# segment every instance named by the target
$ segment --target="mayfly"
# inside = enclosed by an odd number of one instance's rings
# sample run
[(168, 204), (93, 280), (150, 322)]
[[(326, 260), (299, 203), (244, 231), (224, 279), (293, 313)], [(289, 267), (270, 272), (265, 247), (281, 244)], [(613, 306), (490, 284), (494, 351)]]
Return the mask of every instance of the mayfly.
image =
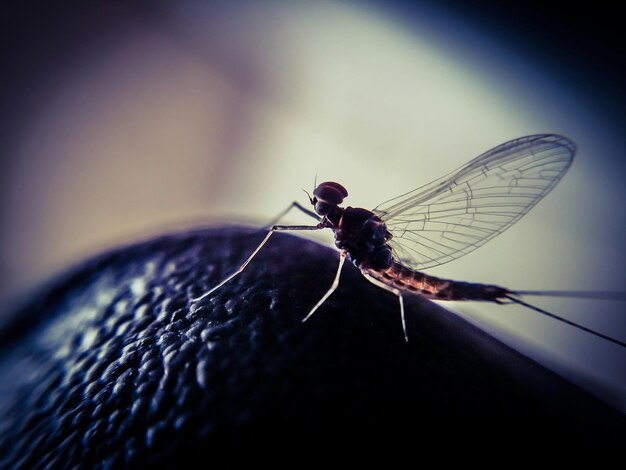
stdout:
[(498, 286), (449, 280), (424, 274), (420, 270), (444, 264), (471, 252), (513, 225), (548, 193), (566, 173), (576, 152), (576, 145), (568, 138), (553, 134), (539, 134), (514, 139), (489, 150), (455, 171), (435, 181), (380, 204), (372, 210), (339, 206), (348, 195), (347, 189), (334, 181), (318, 184), (309, 199), (314, 208), (314, 212), (294, 202), (280, 215), (279, 219), (294, 207), (319, 221), (316, 225), (273, 225), (261, 243), (237, 270), (194, 301), (199, 302), (242, 272), (276, 231), (292, 231), (331, 229), (340, 253), (338, 269), (331, 287), (302, 320), (307, 320), (328, 299), (338, 286), (343, 265), (346, 259), (352, 262), (367, 280), (398, 296), (404, 337), (408, 341), (402, 294), (414, 294), (433, 300), (489, 301), (499, 303), (517, 303), (624, 347), (626, 343), (602, 334), (520, 300), (521, 295), (564, 295), (560, 292), (542, 291), (517, 291)]

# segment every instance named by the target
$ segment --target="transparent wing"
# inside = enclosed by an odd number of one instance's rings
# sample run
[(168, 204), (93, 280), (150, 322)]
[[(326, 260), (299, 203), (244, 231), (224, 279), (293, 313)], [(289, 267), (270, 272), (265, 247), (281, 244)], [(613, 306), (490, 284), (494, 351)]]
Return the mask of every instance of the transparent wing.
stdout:
[(471, 252), (511, 226), (525, 214), (554, 187), (569, 167), (576, 151), (576, 145), (570, 140), (560, 135), (544, 134), (523, 137), (504, 143), (484, 153), (457, 170), (429, 184), (380, 204), (372, 211), (384, 220), (393, 237), (390, 242), (396, 258), (414, 269), (423, 269), (446, 263)]

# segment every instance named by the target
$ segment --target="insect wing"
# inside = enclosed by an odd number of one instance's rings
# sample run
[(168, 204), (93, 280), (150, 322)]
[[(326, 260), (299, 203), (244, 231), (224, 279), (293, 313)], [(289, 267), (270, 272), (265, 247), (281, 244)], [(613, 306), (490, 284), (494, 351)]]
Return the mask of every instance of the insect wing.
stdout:
[(508, 228), (524, 215), (555, 186), (570, 166), (576, 151), (576, 145), (566, 137), (550, 134), (525, 136), (502, 144), (477, 157), (461, 168), (431, 183), (385, 202), (376, 207), (373, 212), (384, 220), (393, 237), (390, 242), (396, 258), (413, 269), (423, 269), (443, 264), (471, 252)]

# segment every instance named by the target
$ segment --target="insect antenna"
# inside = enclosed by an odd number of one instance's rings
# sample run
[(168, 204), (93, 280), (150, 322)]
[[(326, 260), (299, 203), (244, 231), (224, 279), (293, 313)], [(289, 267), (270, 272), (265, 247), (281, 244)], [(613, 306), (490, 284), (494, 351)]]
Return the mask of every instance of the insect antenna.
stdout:
[[(552, 313), (530, 304), (509, 294), (504, 297), (508, 298), (511, 301), (526, 307), (534, 311), (549, 317), (567, 324), (578, 329), (586, 332), (618, 345), (626, 349), (626, 343), (598, 332)], [(529, 294), (534, 291), (526, 291), (524, 292), (515, 292), (515, 294), (520, 295), (524, 294), (529, 295), (551, 295), (549, 294), (543, 294), (537, 293)], [(593, 297), (584, 297), (588, 299)], [(544, 292), (543, 290), (538, 292)], [(564, 294), (559, 296), (565, 296)]]
[(310, 202), (313, 204), (313, 199), (309, 192), (302, 188), (302, 190), (307, 196)]

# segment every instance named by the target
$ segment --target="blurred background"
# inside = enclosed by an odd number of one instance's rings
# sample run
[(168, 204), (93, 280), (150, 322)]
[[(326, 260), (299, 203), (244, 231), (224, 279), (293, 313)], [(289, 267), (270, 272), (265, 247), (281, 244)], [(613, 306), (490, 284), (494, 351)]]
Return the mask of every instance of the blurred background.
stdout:
[[(167, 232), (226, 223), (266, 224), (293, 200), (308, 203), (302, 189), (313, 190), (314, 179), (340, 181), (351, 193), (346, 204), (368, 208), (448, 173), (481, 153), (507, 140), (533, 133), (557, 132), (572, 138), (580, 148), (572, 168), (555, 190), (517, 225), (476, 252), (428, 273), (455, 279), (498, 284), (515, 289), (624, 291), (625, 274), (623, 236), (626, 220), (623, 161), (624, 90), (623, 67), (626, 55), (619, 44), (619, 15), (604, 8), (598, 13), (581, 6), (523, 2), (524, 6), (502, 5), (496, 1), (390, 2), (266, 1), (99, 2), (23, 2), (2, 13), (3, 48), (0, 180), (0, 296), (5, 312), (25, 299), (38, 285), (99, 252)], [(626, 412), (626, 355), (623, 349), (514, 305), (445, 304), (473, 322)], [(620, 302), (528, 298), (530, 302), (624, 341), (626, 336), (625, 304)], [(306, 223), (306, 217), (293, 212), (285, 222)], [(319, 235), (322, 243), (332, 244), (331, 232)]]

